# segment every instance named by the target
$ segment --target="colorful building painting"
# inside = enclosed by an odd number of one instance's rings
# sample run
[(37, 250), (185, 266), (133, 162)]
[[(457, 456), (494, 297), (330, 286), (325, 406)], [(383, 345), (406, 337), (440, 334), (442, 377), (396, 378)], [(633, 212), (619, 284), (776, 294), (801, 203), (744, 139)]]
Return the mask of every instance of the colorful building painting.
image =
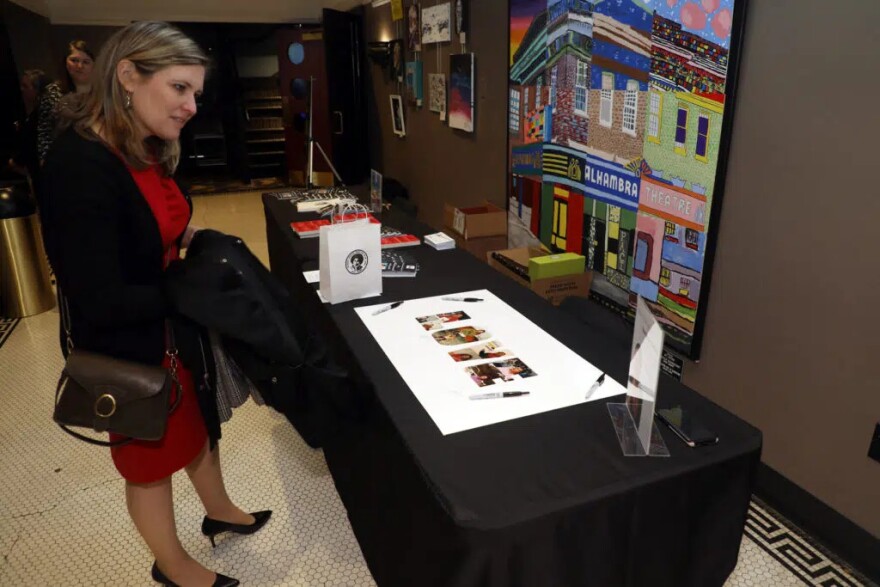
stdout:
[(721, 134), (728, 100), (728, 72), (735, 55), (730, 52), (735, 10), (746, 0), (510, 0), (511, 30), (509, 104), (510, 209), (551, 250), (579, 252), (587, 257), (587, 267), (593, 271), (592, 294), (604, 303), (631, 315), (638, 296), (644, 297), (665, 328), (670, 346), (692, 357), (699, 353), (693, 338), (699, 322), (707, 272), (706, 254), (712, 240), (710, 218), (720, 187), (717, 164), (728, 139)]

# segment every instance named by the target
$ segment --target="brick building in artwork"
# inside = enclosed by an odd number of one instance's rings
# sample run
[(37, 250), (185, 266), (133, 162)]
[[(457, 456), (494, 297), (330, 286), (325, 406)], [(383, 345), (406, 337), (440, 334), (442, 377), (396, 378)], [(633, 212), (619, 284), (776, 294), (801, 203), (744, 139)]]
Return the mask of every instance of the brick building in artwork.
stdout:
[(588, 110), (590, 121), (589, 139), (586, 144), (590, 152), (612, 162), (624, 164), (641, 157), (643, 150), (646, 106), (645, 100), (651, 68), (651, 29), (654, 16), (633, 0), (622, 0), (618, 2), (600, 2), (595, 5), (593, 16), (593, 47)]
[(546, 38), (547, 58), (544, 74), (544, 86), (548, 88), (547, 97), (551, 109), (550, 124), (550, 142), (566, 146), (585, 145), (588, 137), (588, 118), (587, 105), (592, 53), (592, 3), (586, 0), (561, 0), (548, 8), (548, 29)]

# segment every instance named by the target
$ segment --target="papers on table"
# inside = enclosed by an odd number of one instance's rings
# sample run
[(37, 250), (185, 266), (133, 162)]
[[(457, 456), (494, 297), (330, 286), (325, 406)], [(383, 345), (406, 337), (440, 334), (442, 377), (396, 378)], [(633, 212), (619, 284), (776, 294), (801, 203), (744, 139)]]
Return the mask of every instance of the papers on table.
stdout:
[[(444, 300), (439, 296), (406, 301), (396, 308), (374, 315), (375, 311), (389, 305), (388, 303), (356, 308), (357, 313), (409, 387), (444, 435), (582, 403), (586, 392), (601, 374), (600, 370), (572, 351), (487, 290), (444, 294), (459, 300)], [(602, 386), (590, 397), (590, 401), (625, 393), (625, 387), (607, 376)], [(498, 398), (474, 401), (470, 397), (488, 393), (502, 393)], [(502, 396), (506, 392), (524, 392), (529, 394)]]

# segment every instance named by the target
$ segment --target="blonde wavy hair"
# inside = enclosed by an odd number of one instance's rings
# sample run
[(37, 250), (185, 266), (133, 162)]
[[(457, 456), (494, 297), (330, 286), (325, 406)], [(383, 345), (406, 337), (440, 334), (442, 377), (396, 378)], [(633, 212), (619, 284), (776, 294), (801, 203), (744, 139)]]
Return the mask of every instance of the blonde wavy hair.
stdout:
[(95, 64), (92, 87), (87, 94), (73, 97), (62, 106), (62, 127), (73, 126), (83, 137), (95, 139), (92, 127), (100, 127), (104, 139), (125, 158), (129, 165), (137, 169), (144, 169), (156, 163), (169, 177), (175, 171), (180, 159), (179, 140), (163, 140), (153, 136), (143, 141), (137, 138), (137, 124), (132, 109), (125, 107), (126, 91), (117, 75), (117, 65), (124, 59), (131, 61), (140, 75), (148, 77), (165, 68), (176, 65), (200, 65), (208, 68), (210, 61), (198, 44), (174, 26), (164, 22), (144, 21), (129, 25), (115, 33), (102, 47)]

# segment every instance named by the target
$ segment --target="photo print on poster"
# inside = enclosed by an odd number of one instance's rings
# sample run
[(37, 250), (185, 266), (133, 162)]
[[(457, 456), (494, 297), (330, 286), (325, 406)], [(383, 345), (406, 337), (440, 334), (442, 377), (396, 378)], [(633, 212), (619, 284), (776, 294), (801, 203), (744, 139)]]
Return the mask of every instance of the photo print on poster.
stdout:
[(422, 8), (422, 36), (421, 41), (426, 44), (431, 43), (447, 42), (451, 40), (451, 24), (450, 5), (448, 2), (437, 6)]
[(433, 331), (444, 327), (444, 325), (452, 322), (456, 322), (470, 319), (470, 317), (465, 311), (454, 311), (433, 315), (417, 317), (416, 320), (426, 331)]
[(437, 331), (432, 334), (434, 340), (440, 344), (449, 346), (466, 344), (486, 340), (492, 338), (492, 335), (482, 328), (471, 326), (467, 326), (452, 329)]
[(448, 353), (451, 358), (457, 362), (462, 362), (486, 359), (502, 358), (510, 354), (507, 350), (501, 349), (502, 345), (498, 340), (462, 348)]
[(474, 53), (450, 55), (449, 105), (448, 109), (449, 127), (468, 132), (474, 132)]
[(513, 358), (508, 360), (472, 366), (465, 368), (466, 372), (477, 386), (482, 387), (493, 385), (497, 382), (509, 382), (538, 375), (518, 358)]

